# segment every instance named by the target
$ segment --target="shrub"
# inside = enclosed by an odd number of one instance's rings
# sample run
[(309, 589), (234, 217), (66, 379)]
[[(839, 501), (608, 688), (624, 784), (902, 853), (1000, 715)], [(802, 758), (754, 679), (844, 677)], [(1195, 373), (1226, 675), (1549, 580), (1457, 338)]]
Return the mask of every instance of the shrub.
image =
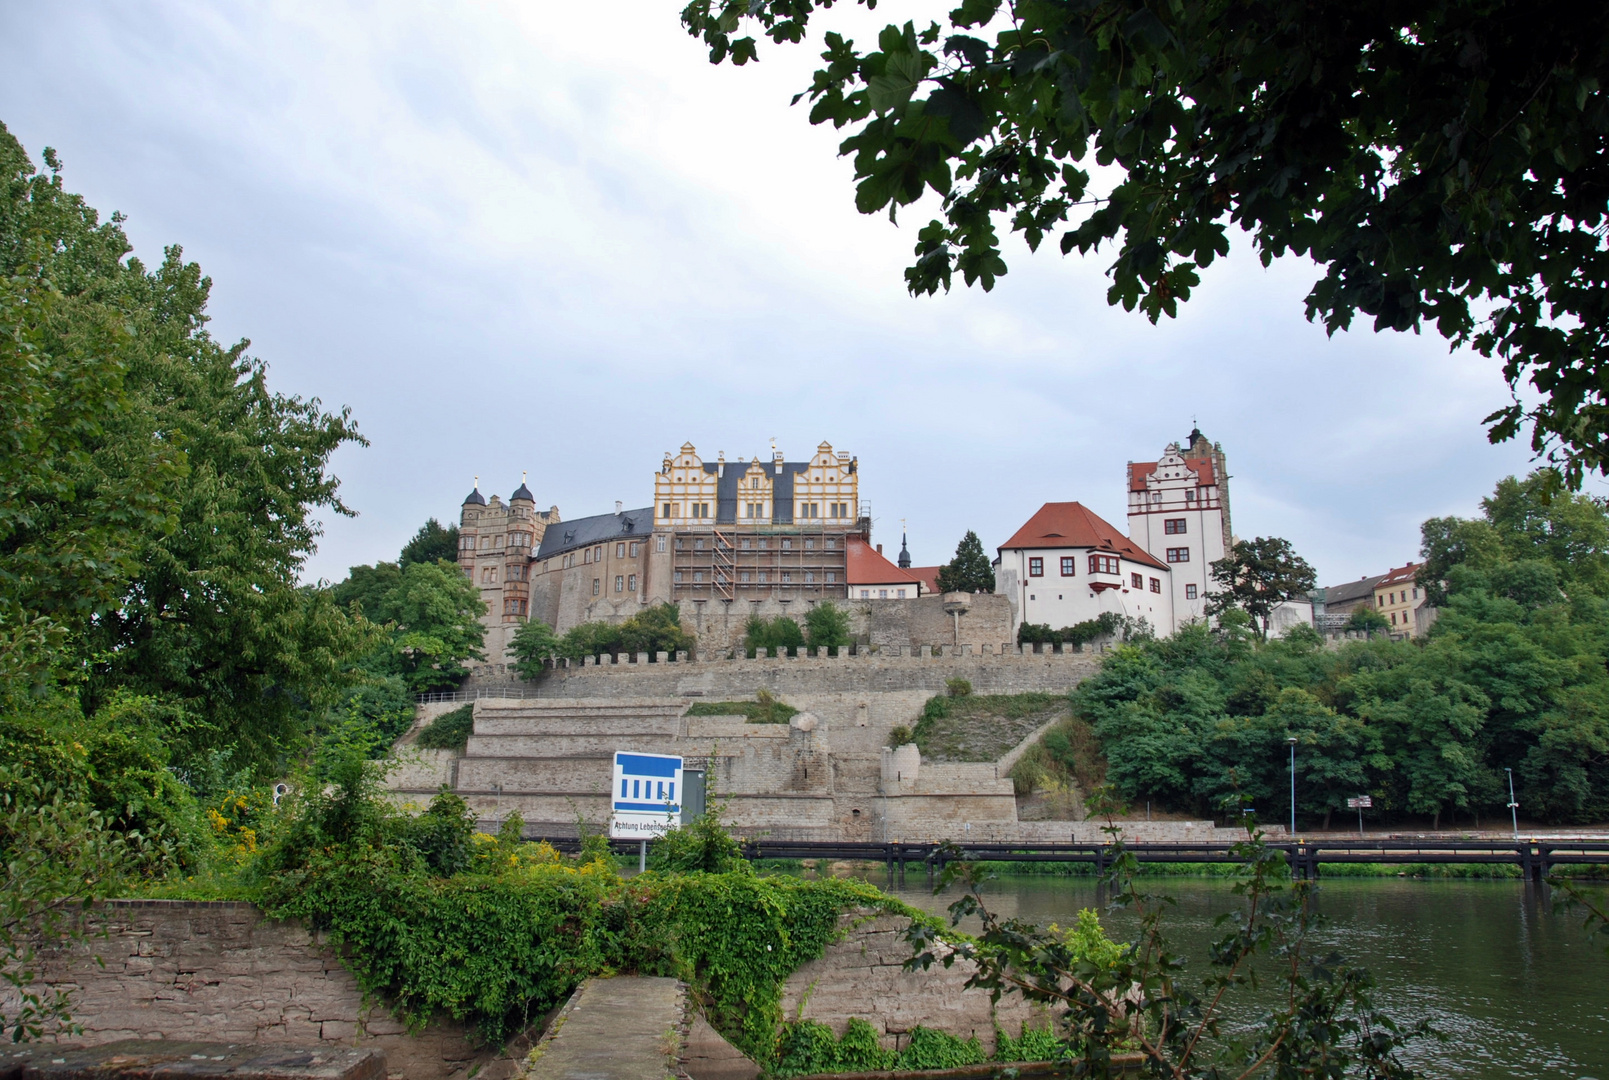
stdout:
[(849, 616), (845, 610), (828, 601), (823, 601), (811, 609), (806, 616), (806, 629), (810, 648), (814, 650), (826, 649), (832, 655), (837, 655), (838, 649), (852, 644)]
[(463, 752), (467, 746), (467, 740), (473, 729), (473, 702), (437, 717), (421, 730), (416, 740), (416, 746), (427, 749), (445, 749)]
[(762, 689), (757, 692), (755, 701), (697, 702), (690, 706), (684, 716), (719, 716), (744, 715), (749, 723), (779, 724), (788, 722), (800, 710), (777, 699), (766, 690)]
[(905, 725), (896, 725), (889, 733), (887, 745), (894, 748), (913, 742), (914, 737), (911, 728)]
[(957, 677), (946, 680), (946, 691), (948, 696), (956, 698), (970, 696), (974, 690), (969, 680)]
[(784, 655), (797, 655), (797, 649), (805, 644), (803, 631), (797, 622), (787, 616), (777, 616), (769, 620), (756, 616), (751, 616), (745, 626), (745, 647), (748, 656), (754, 657), (759, 649), (784, 650)]

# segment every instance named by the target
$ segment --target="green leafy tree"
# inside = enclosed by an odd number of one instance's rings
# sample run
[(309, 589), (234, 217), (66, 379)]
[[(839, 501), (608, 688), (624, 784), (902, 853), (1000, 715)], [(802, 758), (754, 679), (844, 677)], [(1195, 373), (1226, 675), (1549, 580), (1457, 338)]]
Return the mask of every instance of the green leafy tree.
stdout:
[(530, 618), (517, 627), (510, 641), (509, 648), (515, 659), (513, 667), (524, 679), (534, 679), (542, 673), (548, 663), (565, 655), (564, 640), (550, 625), (538, 618)]
[(1349, 631), (1369, 633), (1389, 630), (1390, 624), (1386, 617), (1372, 607), (1360, 606), (1352, 612), (1343, 628)]
[(432, 562), (437, 561), (456, 562), (459, 552), (459, 530), (456, 525), (444, 527), (432, 516), (400, 551), (399, 564), (404, 567), (413, 562)]
[(13, 661), (32, 648), (27, 677), (45, 682), (71, 672), (90, 715), (124, 692), (157, 701), (176, 756), (192, 758), (231, 744), (254, 762), (268, 762), (294, 743), (356, 677), (355, 661), (368, 646), (368, 632), (337, 609), (324, 591), (300, 587), (298, 573), (317, 536), (316, 509), (346, 513), (326, 465), (337, 447), (360, 440), (347, 415), (268, 390), (265, 366), (246, 355), (246, 342), (223, 346), (206, 331), (209, 281), (173, 246), (153, 269), (134, 257), (116, 216), (106, 222), (63, 186), (59, 163), (47, 150), (47, 173), (38, 173), (15, 138), (0, 128), (0, 364), (5, 366), (5, 453), (0, 455), (0, 640), (13, 642)]
[(745, 625), (745, 647), (750, 658), (755, 656), (758, 650), (780, 651), (781, 655), (796, 655), (799, 648), (804, 647), (805, 641), (803, 630), (795, 620), (786, 616), (778, 616), (768, 619), (753, 614)]
[(695, 638), (681, 625), (678, 605), (669, 601), (643, 608), (620, 625), (620, 643), (623, 651), (653, 654), (662, 651), (673, 655), (679, 651), (691, 651)]
[[(1500, 360), (1516, 400), (1486, 418), (1493, 440), (1509, 439), (1529, 423), (1533, 448), (1549, 453), (1571, 485), (1609, 466), (1609, 393), (1601, 371), (1609, 355), (1603, 185), (1609, 122), (1599, 76), (1609, 62), (1609, 17), (1596, 7), (1438, 1), (1411, 8), (1339, 2), (1091, 0), (1075, 4), (969, 0), (930, 9), (949, 25), (887, 25), (868, 51), (828, 28), (822, 65), (805, 91), (812, 123), (850, 129), (839, 150), (854, 159), (857, 209), (891, 214), (933, 192), (941, 213), (921, 229), (905, 283), (917, 295), (949, 287), (954, 272), (988, 290), (1006, 268), (999, 228), (1006, 224), (1033, 249), (1052, 237), (1063, 254), (1114, 243), (1108, 302), (1171, 318), (1237, 229), (1247, 232), (1264, 263), (1289, 252), (1315, 260), (1324, 273), (1306, 297), (1306, 313), (1334, 333), (1362, 313), (1379, 329), (1416, 330), (1429, 321), (1449, 342)], [(756, 60), (755, 33), (779, 42), (801, 42), (825, 0), (692, 0), (681, 13), (684, 26), (708, 45), (711, 62)], [(1517, 396), (1526, 380), (1539, 396), (1530, 407)], [(1090, 160), (1108, 171), (1092, 185)]]
[(360, 611), (373, 620), (381, 610), (386, 597), (401, 584), (402, 569), (398, 563), (380, 562), (374, 565), (362, 565), (349, 568), (348, 577), (330, 588), (331, 597), (343, 610), (356, 605)]
[(484, 626), (479, 620), (487, 611), (478, 589), (455, 565), (438, 562), (412, 563), (402, 570), (397, 585), (383, 596), (373, 617), (387, 625), (390, 635), (385, 665), (403, 678), (411, 691), (418, 693), (454, 686), (469, 673), (463, 662), (469, 659), (483, 660)]
[(807, 611), (805, 628), (809, 647), (814, 650), (828, 650), (833, 655), (837, 655), (839, 649), (850, 645), (852, 641), (851, 626), (848, 611), (829, 601), (822, 601)]
[(940, 592), (952, 592), (993, 593), (995, 581), (993, 569), (976, 533), (969, 530), (958, 544), (955, 555), (949, 564), (940, 568), (937, 577), (937, 584)]
[(1239, 609), (1251, 617), (1263, 638), (1267, 637), (1273, 610), (1281, 604), (1304, 596), (1315, 586), (1316, 574), (1285, 539), (1260, 537), (1249, 541), (1236, 541), (1228, 556), (1211, 564), (1211, 574), (1220, 589), (1207, 597), (1206, 612), (1210, 615), (1219, 614), (1230, 608)]

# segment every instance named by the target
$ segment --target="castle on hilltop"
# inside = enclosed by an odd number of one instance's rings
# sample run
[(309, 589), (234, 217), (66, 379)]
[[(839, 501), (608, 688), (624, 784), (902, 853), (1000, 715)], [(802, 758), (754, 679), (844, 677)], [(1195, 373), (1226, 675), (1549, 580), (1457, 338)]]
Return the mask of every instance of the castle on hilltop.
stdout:
[(475, 488), (461, 506), (459, 562), (488, 605), (488, 656), (501, 657), (516, 625), (539, 617), (562, 632), (585, 621), (621, 621), (649, 603), (680, 602), (702, 622), (704, 604), (723, 601), (723, 612), (746, 600), (744, 614), (802, 609), (817, 601), (835, 599), (915, 600), (923, 592), (920, 580), (887, 560), (870, 542), (870, 510), (859, 499), (859, 461), (824, 441), (807, 461), (788, 461), (774, 447), (770, 458), (704, 461), (690, 442), (665, 456), (653, 479), (654, 505), (631, 510), (617, 502), (614, 513), (563, 521), (557, 507), (538, 512), (532, 492), (523, 482), (506, 503)]

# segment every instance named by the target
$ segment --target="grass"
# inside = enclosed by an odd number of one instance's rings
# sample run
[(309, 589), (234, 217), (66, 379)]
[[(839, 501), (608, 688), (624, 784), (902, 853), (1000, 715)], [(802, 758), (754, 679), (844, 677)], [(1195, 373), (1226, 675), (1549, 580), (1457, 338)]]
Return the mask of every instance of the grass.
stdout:
[(762, 690), (757, 693), (755, 700), (743, 701), (697, 702), (690, 706), (685, 715), (690, 717), (705, 716), (724, 716), (743, 715), (748, 723), (769, 724), (785, 724), (800, 711), (796, 708), (781, 702), (766, 691)]
[(1039, 742), (1027, 749), (1008, 774), (1019, 799), (1037, 796), (1038, 810), (1044, 812), (1047, 820), (1074, 819), (1082, 807), (1082, 793), (1088, 792), (1105, 782), (1106, 762), (1090, 724), (1080, 717), (1070, 716), (1045, 734)]
[(473, 704), (471, 703), (437, 717), (420, 731), (415, 746), (426, 749), (444, 749), (464, 752), (473, 729)]
[(995, 762), (1035, 729), (1067, 712), (1068, 702), (1064, 694), (1035, 692), (1006, 695), (971, 695), (934, 697), (927, 702), (913, 732), (914, 739), (925, 758), (935, 762)]

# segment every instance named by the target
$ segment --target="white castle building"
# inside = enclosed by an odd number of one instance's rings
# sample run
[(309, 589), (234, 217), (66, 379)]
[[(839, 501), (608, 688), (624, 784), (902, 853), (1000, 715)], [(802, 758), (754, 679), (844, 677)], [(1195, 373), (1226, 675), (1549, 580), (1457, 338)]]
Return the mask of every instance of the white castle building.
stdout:
[(1146, 621), (1157, 635), (1168, 635), (1188, 621), (1205, 617), (1205, 598), (1211, 587), (1211, 562), (1224, 558), (1232, 543), (1226, 458), (1220, 445), (1210, 443), (1195, 429), (1185, 444), (1170, 444), (1157, 461), (1128, 463), (1128, 536), (1078, 502), (1046, 503), (997, 551), (995, 590), (1011, 599), (1015, 628), (1026, 622), (1058, 629), (1097, 618), (1107, 612)]

